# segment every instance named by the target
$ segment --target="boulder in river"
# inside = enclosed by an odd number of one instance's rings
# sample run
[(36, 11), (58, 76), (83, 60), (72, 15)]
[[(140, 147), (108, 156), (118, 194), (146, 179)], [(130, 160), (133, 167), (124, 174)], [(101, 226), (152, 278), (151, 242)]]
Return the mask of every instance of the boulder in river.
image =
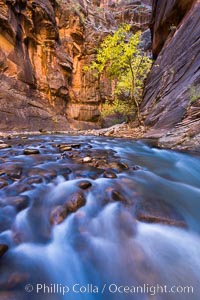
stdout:
[(68, 212), (73, 213), (71, 212), (76, 212), (79, 208), (85, 205), (86, 201), (86, 200), (83, 193), (79, 192), (75, 192), (77, 193), (72, 194), (66, 204), (66, 205)]
[(50, 222), (52, 225), (56, 225), (62, 223), (67, 216), (68, 212), (67, 213), (67, 208), (63, 206), (59, 205), (60, 206), (57, 206), (51, 211), (50, 216)]
[(3, 143), (1, 144), (0, 142), (0, 150), (3, 149), (10, 148), (12, 147), (8, 144)]
[(169, 204), (159, 199), (154, 199), (150, 197), (148, 198), (150, 199), (142, 199), (137, 203), (136, 210), (136, 218), (140, 221), (148, 223), (159, 223), (178, 227), (182, 227), (186, 228), (188, 226), (187, 225), (184, 219), (179, 212), (175, 211), (177, 210)]
[(112, 200), (121, 202), (125, 204), (127, 203), (127, 200), (119, 191), (113, 190), (111, 194), (112, 198)]
[(92, 158), (89, 156), (87, 156), (82, 159), (83, 163), (88, 163), (92, 162)]
[(84, 190), (85, 190), (92, 186), (91, 182), (87, 181), (88, 180), (82, 180), (84, 181), (80, 181), (78, 184), (78, 187)]
[(8, 250), (8, 246), (4, 244), (0, 244), (0, 257), (2, 257)]
[(23, 153), (25, 155), (29, 155), (40, 154), (40, 151), (38, 149), (34, 148), (26, 148)]
[(1, 178), (0, 179), (0, 189), (6, 187), (4, 186), (8, 186), (8, 183), (5, 179)]
[(65, 205), (59, 205), (53, 208), (53, 209), (50, 214), (50, 222), (52, 225), (56, 225), (62, 223), (70, 213), (74, 213), (75, 212), (86, 203), (86, 200), (83, 193), (79, 192), (77, 192), (75, 193), (70, 195), (68, 199), (64, 204)]
[(61, 145), (59, 148), (59, 149), (61, 152), (70, 151), (72, 150), (72, 147), (67, 145)]
[(117, 178), (117, 176), (113, 171), (107, 170), (104, 172), (104, 177), (107, 178), (112, 179)]
[(25, 195), (20, 195), (22, 196), (12, 196), (5, 198), (5, 203), (8, 205), (14, 206), (18, 212), (19, 211), (20, 211), (28, 207), (29, 205), (29, 197)]

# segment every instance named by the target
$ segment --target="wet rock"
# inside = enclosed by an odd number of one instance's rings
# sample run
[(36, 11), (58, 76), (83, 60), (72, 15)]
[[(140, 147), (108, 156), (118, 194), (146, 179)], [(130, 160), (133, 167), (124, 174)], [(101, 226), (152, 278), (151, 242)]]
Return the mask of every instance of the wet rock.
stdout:
[(83, 164), (84, 163), (88, 163), (92, 162), (92, 158), (89, 156), (85, 157), (82, 159)]
[(137, 219), (140, 221), (148, 223), (159, 223), (163, 224), (177, 227), (186, 228), (188, 227), (185, 221), (178, 220), (174, 219), (167, 218), (154, 216), (150, 215), (145, 215), (139, 214), (141, 215), (138, 215)]
[(16, 196), (27, 191), (29, 191), (33, 189), (34, 188), (30, 185), (24, 183), (20, 181), (21, 182), (13, 183), (15, 184), (10, 183), (9, 185), (5, 187), (5, 191), (6, 195), (11, 196)]
[(38, 184), (43, 182), (43, 180), (41, 176), (31, 176), (33, 177), (26, 178), (26, 180), (24, 182), (31, 185), (32, 184)]
[(21, 178), (22, 172), (22, 164), (17, 162), (13, 163), (14, 162), (6, 162), (6, 163), (1, 165), (0, 168), (0, 175), (6, 174), (11, 180), (17, 180)]
[(85, 190), (91, 187), (92, 186), (91, 182), (90, 182), (86, 180), (82, 181), (78, 183), (78, 187)]
[(37, 149), (32, 148), (28, 148), (24, 150), (23, 153), (25, 155), (31, 155), (40, 154), (40, 151)]
[(108, 164), (109, 168), (110, 168), (118, 172), (124, 172), (124, 171), (129, 169), (128, 165), (124, 163), (118, 162), (111, 162)]
[(112, 200), (117, 201), (124, 203), (127, 203), (127, 200), (125, 198), (119, 191), (113, 190), (111, 193)]
[(85, 195), (79, 192), (72, 194), (67, 202), (66, 205), (68, 212), (73, 213), (71, 212), (76, 212), (79, 208), (85, 205), (86, 201), (85, 197), (83, 196)]
[(57, 172), (55, 170), (49, 169), (51, 170), (39, 168), (35, 167), (36, 168), (32, 168), (28, 173), (28, 174), (30, 177), (32, 176), (36, 176), (34, 175), (38, 176), (43, 177), (46, 179), (51, 179), (56, 177), (57, 176)]
[(170, 225), (180, 227), (187, 227), (187, 225), (183, 217), (176, 210), (176, 209), (169, 204), (161, 200), (157, 199), (153, 199), (150, 197), (148, 198), (142, 199), (137, 203), (135, 213), (138, 220), (149, 223), (158, 223)]
[(76, 212), (79, 208), (85, 205), (86, 201), (84, 196), (85, 195), (80, 192), (76, 192), (76, 193), (70, 195), (68, 199), (64, 204), (65, 205), (59, 205), (54, 208), (53, 209), (50, 214), (50, 222), (52, 225), (56, 225), (61, 223), (65, 220), (68, 215), (68, 214)]
[(74, 144), (70, 144), (71, 147), (74, 148), (80, 148), (81, 146), (81, 145), (77, 143), (77, 145), (75, 142)]
[(0, 244), (0, 259), (8, 250), (8, 246), (4, 244)]
[(79, 168), (79, 169), (74, 171), (73, 174), (74, 179), (83, 178), (90, 178), (94, 180), (95, 179), (99, 178), (102, 174), (104, 171), (103, 169), (91, 167), (89, 167), (82, 169), (83, 168)]
[(70, 152), (68, 153), (65, 152), (61, 154), (61, 159), (67, 158), (70, 159), (74, 157), (73, 153)]
[(111, 130), (104, 133), (104, 136), (111, 136), (115, 131), (116, 130), (112, 129)]
[(20, 211), (28, 207), (29, 205), (29, 197), (24, 195), (20, 196), (15, 196), (7, 197), (4, 199), (4, 203), (8, 205), (10, 205), (16, 207), (17, 211)]
[(56, 207), (51, 211), (50, 216), (50, 223), (53, 225), (57, 225), (63, 222), (67, 216), (68, 214), (67, 208), (64, 206), (59, 205), (59, 206)]
[(73, 143), (71, 144), (61, 144), (56, 146), (59, 147), (60, 151), (62, 148), (62, 150), (66, 148), (69, 148), (69, 150), (65, 150), (63, 151), (68, 151), (73, 149), (71, 148), (78, 149), (81, 147), (81, 144), (77, 143)]
[(8, 182), (2, 178), (0, 178), (0, 189), (6, 187), (4, 186), (8, 186)]
[(72, 147), (70, 146), (60, 146), (59, 149), (61, 152), (70, 151), (72, 150)]
[(11, 145), (9, 145), (4, 143), (0, 143), (0, 151), (2, 149), (11, 148)]
[(22, 170), (20, 169), (17, 169), (7, 172), (6, 173), (9, 178), (13, 180), (17, 180), (21, 178)]
[(108, 178), (112, 179), (117, 178), (117, 175), (112, 171), (107, 170), (105, 171), (103, 176), (106, 178)]

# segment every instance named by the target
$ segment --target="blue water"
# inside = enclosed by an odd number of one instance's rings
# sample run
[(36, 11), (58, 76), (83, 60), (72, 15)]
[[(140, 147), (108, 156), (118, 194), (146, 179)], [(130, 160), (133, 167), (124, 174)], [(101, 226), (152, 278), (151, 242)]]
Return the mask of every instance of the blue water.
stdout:
[[(4, 200), (8, 193), (13, 194), (18, 182), (11, 182), (10, 189), (4, 188), (0, 190), (0, 219), (9, 218), (13, 219), (11, 228), (0, 232), (0, 243), (7, 243), (10, 247), (8, 252), (0, 259), (0, 300), (3, 294), (9, 299), (24, 300), (28, 299), (73, 300), (93, 300), (156, 299), (178, 300), (199, 299), (200, 287), (200, 158), (187, 154), (153, 148), (142, 141), (133, 141), (120, 139), (85, 137), (67, 137), (59, 136), (50, 136), (29, 137), (26, 143), (33, 145), (39, 149), (41, 153), (36, 160), (34, 156), (25, 156), (17, 141), (10, 150), (1, 150), (1, 157), (6, 156), (6, 160), (3, 164), (16, 163), (23, 167), (25, 171), (33, 167), (48, 168), (58, 170), (62, 164), (74, 170), (66, 180), (59, 171), (56, 178), (33, 185), (35, 188), (18, 194), (29, 196), (31, 200), (29, 206), (17, 214), (10, 205), (5, 205)], [(112, 150), (115, 156), (128, 165), (129, 169), (117, 174), (117, 178), (110, 179), (99, 176), (95, 178), (91, 175), (94, 170), (68, 160), (59, 159), (57, 151), (52, 145), (56, 143), (83, 143), (87, 149), (88, 144), (92, 145), (93, 149)], [(136, 204), (144, 200), (150, 204), (162, 203), (166, 204), (180, 216), (188, 226), (182, 228), (158, 223), (154, 224), (138, 221), (135, 214)], [(86, 205), (67, 217), (61, 224), (53, 226), (49, 224), (49, 214), (52, 208), (61, 203), (69, 194), (78, 190), (77, 184), (82, 178), (86, 178), (92, 183), (92, 187), (86, 193)], [(119, 202), (108, 201), (104, 204), (111, 190), (117, 187), (129, 202), (129, 206)], [(12, 273), (27, 274), (26, 278), (13, 288), (6, 285)], [(191, 286), (194, 292), (171, 292), (173, 286), (180, 287)], [(151, 291), (133, 292), (133, 287), (151, 287)], [(34, 290), (29, 293), (24, 290), (27, 284), (31, 284)], [(167, 292), (162, 292), (158, 286), (167, 286)], [(77, 176), (74, 175), (79, 167), (81, 170)], [(65, 295), (62, 294), (63, 288), (67, 291)], [(120, 288), (115, 293), (115, 287)], [(157, 286), (158, 292), (154, 291)], [(140, 167), (135, 170), (136, 165)]]

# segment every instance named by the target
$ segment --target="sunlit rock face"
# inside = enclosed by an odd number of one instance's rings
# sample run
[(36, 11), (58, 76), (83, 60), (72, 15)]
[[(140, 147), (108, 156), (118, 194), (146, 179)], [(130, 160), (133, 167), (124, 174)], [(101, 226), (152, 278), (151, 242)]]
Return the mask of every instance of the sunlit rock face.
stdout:
[(62, 46), (59, 42), (59, 34), (55, 12), (56, 8), (54, 2), (44, 0), (28, 1), (0, 1), (0, 20), (1, 24), (0, 41), (0, 66), (1, 70), (0, 101), (0, 112), (1, 124), (0, 129), (19, 129), (28, 128), (33, 130), (37, 129), (57, 129), (58, 125), (65, 129), (70, 128), (66, 121), (65, 112), (66, 102), (68, 98), (68, 88), (72, 70), (72, 62), (70, 57), (62, 51)]
[(112, 92), (112, 87), (105, 73), (100, 83), (90, 74), (85, 74), (82, 69), (95, 57), (95, 49), (100, 43), (103, 37), (117, 28), (120, 23), (127, 22), (133, 24), (133, 30), (147, 29), (151, 11), (148, 1), (105, 1), (95, 0), (91, 1), (81, 0), (77, 1), (71, 0), (36, 0), (32, 1), (20, 0), (0, 1), (0, 83), (0, 130), (17, 129), (29, 129), (34, 130), (43, 129), (56, 130), (61, 129), (94, 127), (99, 118), (99, 106), (102, 100), (109, 98)]
[(200, 95), (200, 41), (200, 2), (196, 0), (178, 0), (174, 1), (164, 0), (153, 0), (153, 14), (151, 23), (151, 27), (153, 39), (153, 54), (156, 60), (146, 83), (143, 106), (143, 112), (146, 117), (146, 124), (152, 129), (148, 132), (148, 136), (160, 136), (167, 134), (161, 141), (162, 145), (171, 147), (179, 145), (183, 149), (188, 149), (192, 148), (194, 151), (200, 146)]

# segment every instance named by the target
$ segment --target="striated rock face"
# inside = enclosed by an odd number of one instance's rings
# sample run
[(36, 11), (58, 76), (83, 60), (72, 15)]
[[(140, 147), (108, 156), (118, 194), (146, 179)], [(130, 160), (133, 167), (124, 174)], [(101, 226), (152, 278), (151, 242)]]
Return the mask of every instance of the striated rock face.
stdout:
[(153, 0), (153, 13), (151, 25), (151, 29), (153, 38), (153, 54), (156, 60), (147, 81), (142, 109), (146, 119), (146, 125), (151, 126), (147, 136), (152, 137), (162, 137), (159, 145), (167, 147), (174, 147), (182, 149), (188, 149), (196, 151), (200, 151), (200, 52), (200, 2), (197, 0)]
[(106, 34), (116, 29), (119, 23), (127, 21), (133, 25), (133, 30), (147, 29), (150, 16), (149, 0), (143, 1), (81, 0), (77, 1), (73, 0), (0, 0), (0, 121), (0, 130), (26, 129), (31, 130), (67, 130), (71, 128), (86, 128), (98, 123), (100, 102), (111, 95), (112, 88), (106, 76), (98, 83), (91, 74), (85, 74), (82, 70), (83, 66), (88, 64), (94, 57), (96, 48)]
[[(61, 46), (59, 42), (59, 34), (55, 16), (55, 8), (52, 2), (44, 0), (28, 1), (17, 0), (15, 1), (0, 1), (0, 20), (1, 24), (0, 39), (0, 68), (1, 72), (0, 79), (0, 117), (1, 121), (0, 125), (0, 129), (20, 129), (27, 128), (32, 130), (45, 129), (56, 129), (61, 126), (64, 130), (70, 128), (66, 121), (65, 112), (66, 103), (68, 95), (68, 87), (71, 74), (67, 74), (66, 67), (63, 67), (62, 60), (59, 56), (61, 50)], [(69, 68), (71, 73), (72, 68), (72, 63), (69, 56), (65, 55), (65, 65), (68, 61)]]

